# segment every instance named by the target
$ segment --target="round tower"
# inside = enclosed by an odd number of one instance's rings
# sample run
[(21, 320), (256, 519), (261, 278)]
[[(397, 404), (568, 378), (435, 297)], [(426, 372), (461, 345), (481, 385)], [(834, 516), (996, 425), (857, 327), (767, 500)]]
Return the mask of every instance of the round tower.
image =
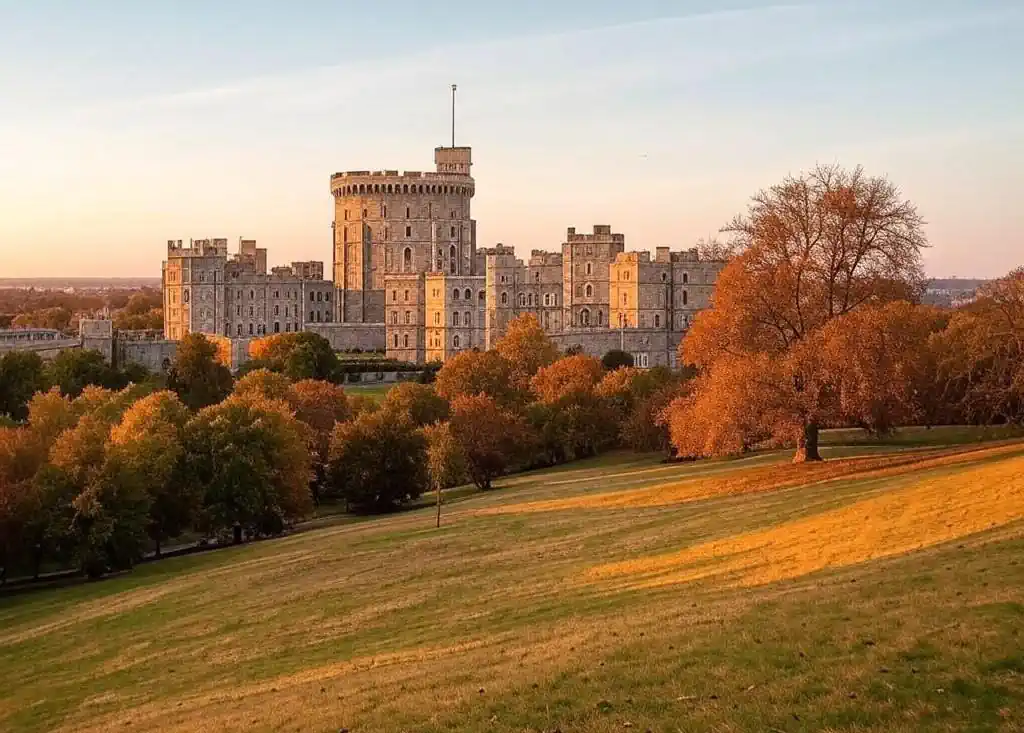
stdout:
[(331, 191), (335, 199), (333, 271), (338, 307), (337, 321), (345, 322), (384, 323), (384, 278), (385, 274), (439, 272), (464, 275), (472, 274), (475, 245), (475, 224), (471, 216), (471, 201), (476, 188), (471, 174), (471, 148), (463, 147), (435, 149), (436, 172), (386, 170), (382, 171), (352, 171), (333, 174), (331, 178)]

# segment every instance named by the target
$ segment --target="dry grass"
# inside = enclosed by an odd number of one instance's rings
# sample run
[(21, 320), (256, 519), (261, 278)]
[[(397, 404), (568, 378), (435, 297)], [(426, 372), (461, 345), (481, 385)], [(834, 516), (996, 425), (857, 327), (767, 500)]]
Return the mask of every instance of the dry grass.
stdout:
[(668, 483), (633, 490), (602, 493), (559, 499), (518, 503), (478, 510), (481, 515), (564, 511), (584, 509), (609, 509), (657, 507), (706, 499), (814, 485), (853, 478), (868, 480), (896, 477), (920, 471), (968, 463), (981, 459), (1021, 452), (1019, 443), (995, 447), (970, 449), (958, 448), (906, 452), (888, 455), (839, 459), (816, 464), (792, 465), (778, 465)]
[[(717, 577), (727, 584), (742, 586), (760, 585), (802, 576), (828, 568), (841, 567), (909, 552), (1001, 526), (1024, 518), (1024, 458), (1015, 458), (975, 469), (967, 476), (956, 474), (933, 479), (814, 516), (743, 535), (702, 544), (676, 553), (598, 566), (585, 574), (588, 580), (623, 578), (631, 585), (651, 587)], [(917, 467), (954, 464), (956, 458), (972, 458), (971, 454), (919, 461)], [(867, 475), (892, 474), (895, 468), (869, 470)], [(981, 451), (982, 455), (998, 455), (1003, 449)], [(901, 464), (900, 470), (913, 469), (914, 464)]]

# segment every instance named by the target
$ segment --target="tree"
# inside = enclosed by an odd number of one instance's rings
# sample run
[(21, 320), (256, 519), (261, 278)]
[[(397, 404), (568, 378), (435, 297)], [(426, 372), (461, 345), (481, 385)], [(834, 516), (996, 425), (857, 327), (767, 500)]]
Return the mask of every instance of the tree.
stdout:
[(421, 427), (441, 422), (448, 418), (449, 405), (431, 386), (408, 382), (395, 385), (387, 392), (382, 406), (384, 412), (398, 419), (406, 419), (417, 427)]
[(199, 333), (189, 333), (179, 342), (174, 362), (167, 376), (167, 387), (177, 393), (182, 402), (191, 410), (196, 411), (219, 402), (230, 393), (232, 386), (231, 372), (218, 359), (218, 346)]
[(450, 430), (464, 453), (468, 473), (475, 485), (482, 490), (490, 490), (494, 479), (504, 474), (523, 452), (528, 440), (526, 425), (522, 419), (486, 394), (460, 395), (451, 404)]
[(28, 404), (28, 425), (40, 439), (47, 451), (59, 435), (64, 431), (74, 426), (78, 419), (78, 415), (73, 407), (70, 399), (62, 395), (59, 388), (55, 387), (46, 392), (38, 392)]
[(509, 364), (511, 377), (519, 389), (524, 391), (528, 390), (530, 381), (540, 369), (554, 362), (559, 356), (557, 347), (541, 326), (536, 317), (531, 314), (523, 314), (511, 321), (503, 337), (496, 342), (494, 349)]
[(35, 393), (46, 388), (46, 381), (44, 371), (44, 364), (40, 356), (34, 352), (12, 351), (0, 356), (0, 415), (7, 415), (16, 420), (25, 420), (28, 413), (28, 403)]
[(312, 510), (310, 460), (305, 431), (286, 403), (259, 398), (230, 397), (222, 402), (205, 408), (192, 418), (186, 427), (185, 449), (188, 474), (203, 493), (203, 508), (200, 513), (200, 526), (211, 532), (225, 531), (237, 525), (254, 533), (275, 534), (283, 529), (285, 522), (305, 516)]
[(327, 468), (330, 456), (331, 436), (336, 425), (351, 418), (353, 414), (348, 398), (343, 388), (329, 382), (317, 380), (303, 380), (292, 385), (288, 401), (295, 411), (295, 417), (307, 426), (314, 476), (312, 487), (314, 502), (319, 503), (327, 482)]
[(982, 289), (975, 303), (954, 313), (944, 331), (932, 335), (930, 352), (933, 356), (940, 390), (938, 398), (961, 419), (983, 423), (1024, 423), (1024, 268), (1019, 268)]
[(289, 399), (292, 393), (292, 383), (286, 376), (266, 369), (260, 369), (247, 373), (236, 381), (233, 391), (234, 396), (245, 398), (251, 397), (285, 401)]
[(118, 389), (126, 385), (121, 375), (105, 361), (101, 353), (88, 349), (67, 349), (62, 351), (47, 365), (46, 372), (47, 383), (58, 387), (63, 394), (76, 398), (87, 386), (96, 386), (112, 389)]
[[(711, 309), (700, 313), (681, 346), (681, 360), (703, 370), (697, 388), (712, 388), (717, 409), (730, 408), (739, 412), (702, 416), (699, 421), (707, 428), (719, 421), (723, 429), (711, 431), (720, 437), (735, 429), (752, 431), (725, 441), (712, 438), (704, 446), (746, 445), (755, 435), (766, 432), (778, 442), (797, 442), (796, 461), (820, 460), (817, 445), (819, 427), (835, 418), (836, 401), (831, 390), (830, 365), (821, 359), (821, 329), (830, 321), (867, 305), (917, 298), (922, 284), (921, 251), (926, 245), (921, 216), (885, 178), (870, 178), (859, 168), (849, 171), (836, 166), (819, 166), (805, 176), (785, 178), (781, 183), (754, 196), (746, 214), (738, 216), (722, 230), (732, 235), (731, 245), (739, 253), (722, 269)], [(730, 382), (715, 375), (721, 368), (745, 382)], [(757, 400), (744, 405), (739, 394)], [(699, 397), (690, 403), (691, 408), (704, 402)], [(750, 409), (762, 419), (751, 421)]]
[(851, 422), (879, 435), (887, 434), (895, 426), (917, 420), (928, 411), (924, 403), (928, 384), (936, 380), (929, 358), (929, 338), (941, 329), (946, 318), (935, 308), (913, 305), (902, 301), (881, 305), (867, 305), (830, 321), (823, 329), (822, 357), (831, 378), (831, 388), (837, 401), (835, 408), (842, 421)]
[(511, 364), (494, 350), (485, 352), (469, 351), (462, 351), (447, 360), (437, 375), (434, 385), (437, 394), (450, 403), (460, 396), (486, 394), (503, 406), (518, 405), (525, 401), (525, 394), (516, 387)]
[(139, 483), (145, 486), (150, 499), (146, 529), (158, 557), (163, 543), (180, 535), (194, 521), (199, 505), (199, 495), (194, 484), (188, 478), (185, 471), (184, 429), (189, 418), (188, 411), (173, 392), (161, 391), (139, 400), (130, 407), (119, 424), (111, 431), (110, 448), (126, 471), (131, 473)]
[(423, 431), (427, 445), (426, 456), (429, 485), (436, 491), (436, 526), (440, 527), (441, 509), (441, 494), (442, 490), (464, 483), (468, 478), (465, 456), (448, 423), (434, 423), (426, 426)]
[(604, 371), (600, 361), (593, 357), (581, 354), (564, 357), (546, 367), (540, 369), (531, 381), (532, 390), (542, 402), (551, 404), (576, 396), (592, 394), (604, 375)]
[(601, 361), (603, 368), (610, 372), (625, 367), (634, 367), (634, 361), (632, 355), (624, 351), (617, 349), (613, 349), (605, 354)]
[(683, 383), (689, 375), (675, 372), (665, 367), (656, 367), (644, 370), (631, 367), (623, 367), (606, 374), (596, 389), (596, 393), (607, 400), (620, 413), (620, 441), (623, 446), (639, 451), (668, 451), (670, 445), (667, 424), (661, 420), (661, 413), (680, 393)]
[(329, 342), (318, 334), (309, 332), (280, 333), (256, 340), (250, 344), (250, 357), (266, 364), (268, 368), (285, 374), (293, 380), (311, 379), (330, 380), (336, 376), (338, 365), (337, 358)]
[(329, 471), (329, 484), (333, 494), (345, 500), (349, 509), (358, 512), (384, 512), (394, 510), (398, 505), (420, 497), (427, 485), (426, 441), (421, 431), (406, 420), (395, 419), (383, 412), (363, 414), (350, 422), (338, 424), (332, 434)]
[(40, 497), (33, 480), (45, 457), (44, 447), (36, 435), (27, 428), (0, 428), (0, 584), (5, 583), (11, 568), (27, 569), (33, 565), (35, 539), (41, 511)]

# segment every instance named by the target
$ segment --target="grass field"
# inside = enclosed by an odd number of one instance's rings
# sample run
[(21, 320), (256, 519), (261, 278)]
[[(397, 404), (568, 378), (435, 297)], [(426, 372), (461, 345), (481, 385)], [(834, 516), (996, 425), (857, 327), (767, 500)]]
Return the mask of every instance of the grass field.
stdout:
[(383, 401), (384, 397), (388, 391), (395, 383), (381, 384), (372, 384), (368, 385), (350, 384), (347, 383), (343, 385), (346, 393), (353, 395), (360, 395), (368, 397), (378, 402)]
[(275, 541), (144, 565), (131, 574), (93, 584), (0, 599), (0, 730), (23, 731), (477, 731), (1024, 731), (1024, 441), (977, 445), (971, 431), (935, 431), (926, 439), (905, 433), (892, 448), (830, 437), (824, 466), (791, 467), (783, 454), (761, 454), (740, 460), (666, 465), (649, 456), (615, 455), (552, 470), (507, 478), (493, 493), (464, 495), (448, 504), (440, 531), (429, 508), (380, 519), (326, 527)]

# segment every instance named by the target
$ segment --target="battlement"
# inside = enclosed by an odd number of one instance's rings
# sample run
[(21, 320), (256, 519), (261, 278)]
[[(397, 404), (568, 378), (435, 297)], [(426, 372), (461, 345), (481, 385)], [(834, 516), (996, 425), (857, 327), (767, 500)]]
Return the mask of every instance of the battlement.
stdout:
[(651, 264), (651, 253), (648, 251), (631, 251), (629, 252), (621, 252), (617, 254), (613, 264)]
[(167, 239), (167, 249), (168, 257), (194, 257), (227, 256), (227, 238), (207, 238), (205, 239), (190, 239), (188, 247), (184, 245), (182, 240)]
[(612, 233), (610, 225), (593, 225), (593, 230), (591, 234), (577, 234), (575, 226), (567, 229), (566, 244), (587, 243), (624, 243), (625, 239), (624, 235), (620, 233)]
[(501, 255), (514, 254), (514, 247), (505, 245), (500, 242), (491, 248), (478, 248), (476, 253), (486, 255)]
[(551, 252), (543, 250), (532, 250), (528, 264), (531, 266), (561, 266), (563, 262), (561, 253)]

